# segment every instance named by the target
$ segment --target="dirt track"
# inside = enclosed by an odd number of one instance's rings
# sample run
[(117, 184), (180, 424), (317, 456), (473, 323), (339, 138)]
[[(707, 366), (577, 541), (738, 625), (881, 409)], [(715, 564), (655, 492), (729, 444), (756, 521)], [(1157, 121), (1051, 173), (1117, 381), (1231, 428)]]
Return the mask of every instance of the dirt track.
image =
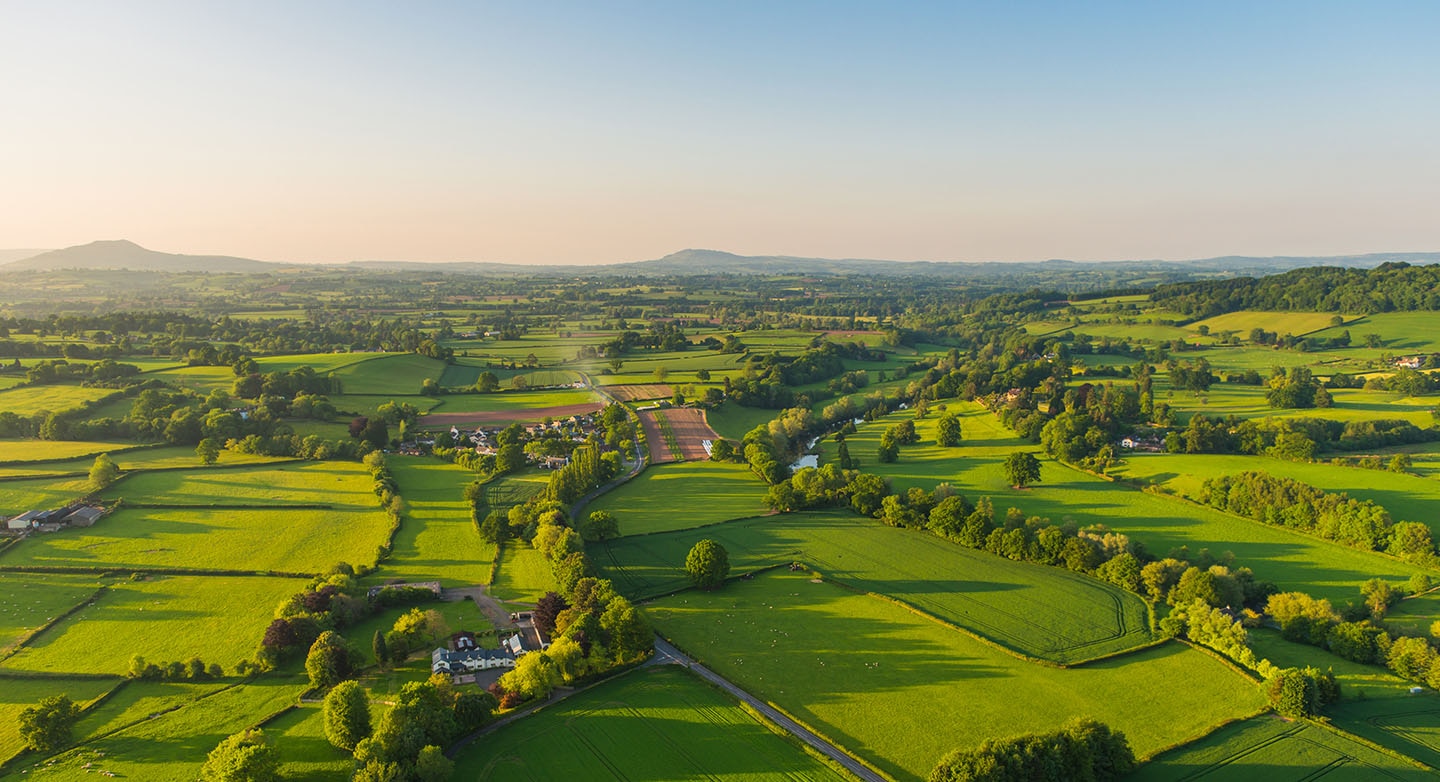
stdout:
[(605, 404), (598, 402), (592, 402), (570, 405), (529, 409), (517, 409), (498, 411), (463, 412), (447, 413), (431, 413), (419, 419), (419, 425), (429, 428), (466, 424), (506, 424), (514, 422), (540, 421), (547, 417), (556, 418), (566, 418), (573, 415), (587, 414), (602, 409)]

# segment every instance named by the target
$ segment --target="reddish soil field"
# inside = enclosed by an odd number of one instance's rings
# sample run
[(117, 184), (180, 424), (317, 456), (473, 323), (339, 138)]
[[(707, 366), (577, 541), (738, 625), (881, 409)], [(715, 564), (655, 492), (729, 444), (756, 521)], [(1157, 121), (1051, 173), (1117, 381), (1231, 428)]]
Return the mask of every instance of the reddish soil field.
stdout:
[(824, 332), (827, 336), (844, 339), (848, 341), (864, 340), (868, 343), (872, 340), (878, 341), (884, 336), (881, 332), (873, 331), (849, 330), (830, 330)]
[[(638, 413), (645, 432), (652, 463), (657, 464), (679, 461), (702, 460), (709, 457), (702, 444), (703, 440), (715, 441), (719, 437), (708, 424), (703, 410), (684, 408), (674, 408), (663, 410), (649, 410)], [(680, 451), (679, 459), (672, 452), (656, 419), (657, 414), (662, 415), (674, 436)]]
[(421, 426), (432, 428), (462, 424), (505, 424), (516, 422), (540, 421), (547, 417), (556, 418), (566, 418), (573, 415), (587, 414), (602, 409), (604, 405), (598, 402), (540, 408), (497, 411), (442, 413), (433, 413), (422, 417), (419, 421)]
[(612, 395), (621, 402), (655, 399), (670, 399), (675, 392), (669, 384), (629, 384), (624, 385), (603, 386), (604, 390)]

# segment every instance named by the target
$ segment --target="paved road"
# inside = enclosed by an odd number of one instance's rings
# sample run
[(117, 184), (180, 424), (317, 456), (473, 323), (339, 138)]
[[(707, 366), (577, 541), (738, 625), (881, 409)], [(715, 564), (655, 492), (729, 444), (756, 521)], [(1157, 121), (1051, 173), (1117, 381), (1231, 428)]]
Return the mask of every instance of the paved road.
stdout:
[[(569, 509), (568, 513), (572, 523), (577, 525), (581, 523), (580, 515), (589, 503), (600, 496), (637, 476), (648, 464), (648, 452), (643, 451), (637, 437), (634, 445), (635, 451), (632, 467), (628, 472), (593, 490), (575, 501)], [(581, 380), (594, 392), (615, 404), (622, 404), (600, 386), (595, 385), (587, 373), (580, 372)], [(627, 416), (638, 421), (637, 415), (626, 406)]]
[(723, 689), (750, 706), (812, 748), (828, 757), (862, 780), (869, 782), (886, 782), (885, 778), (802, 725), (697, 662), (663, 639), (657, 637), (655, 643), (655, 655), (648, 664), (677, 664), (685, 666), (698, 675)]

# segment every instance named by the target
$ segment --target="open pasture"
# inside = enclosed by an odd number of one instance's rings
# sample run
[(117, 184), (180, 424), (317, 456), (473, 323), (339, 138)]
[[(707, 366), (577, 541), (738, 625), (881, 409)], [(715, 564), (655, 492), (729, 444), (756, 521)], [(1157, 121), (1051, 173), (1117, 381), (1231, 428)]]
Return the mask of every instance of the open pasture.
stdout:
[(77, 385), (44, 385), (18, 387), (0, 391), (0, 411), (10, 412), (22, 417), (27, 417), (43, 412), (60, 413), (78, 408), (87, 403), (94, 402), (117, 393), (116, 389), (82, 387)]
[(600, 497), (587, 507), (588, 511), (605, 510), (613, 512), (619, 521), (622, 535), (636, 535), (690, 528), (738, 518), (760, 515), (768, 511), (764, 503), (766, 485), (743, 464), (713, 462), (707, 460), (652, 466), (633, 479)]
[(0, 653), (6, 652), (25, 635), (38, 629), (94, 595), (100, 583), (95, 577), (42, 573), (0, 573)]
[(447, 364), (438, 382), (444, 388), (465, 388), (474, 386), (482, 373), (488, 371), (497, 376), (502, 388), (511, 387), (515, 377), (523, 377), (527, 387), (544, 387), (570, 384), (579, 381), (580, 377), (576, 371), (557, 369), (510, 369), (499, 367), (488, 367), (483, 364), (467, 363), (468, 359), (460, 359), (461, 363)]
[(1242, 418), (1290, 418), (1309, 417), (1344, 421), (1386, 419), (1403, 419), (1422, 427), (1430, 426), (1435, 421), (1429, 410), (1439, 401), (1434, 397), (1404, 397), (1396, 393), (1358, 389), (1332, 389), (1333, 406), (1329, 408), (1275, 409), (1266, 401), (1266, 387), (1216, 383), (1209, 391), (1198, 394), (1187, 391), (1157, 393), (1156, 402), (1164, 401), (1175, 410), (1180, 421), (1188, 421), (1191, 415), (1199, 413), (1214, 418), (1222, 418), (1232, 415)]
[(215, 504), (269, 506), (328, 505), (338, 510), (373, 509), (378, 505), (372, 490), (372, 479), (362, 464), (354, 462), (328, 461), (324, 462), (295, 462), (228, 469), (205, 468), (138, 473), (114, 484), (101, 495), (107, 499), (124, 499), (134, 502), (198, 506)]
[(475, 479), (474, 473), (451, 464), (421, 457), (392, 457), (390, 463), (393, 475), (409, 507), (395, 539), (392, 557), (385, 562), (383, 572), (386, 576), (412, 581), (438, 580), (446, 587), (481, 585), (488, 582), (490, 566), (495, 556), (495, 545), (482, 541), (470, 517), (469, 507), (463, 496), (464, 487)]
[(721, 437), (738, 442), (750, 431), (759, 425), (765, 424), (777, 417), (782, 411), (741, 406), (732, 401), (726, 401), (717, 408), (707, 411), (707, 421)]
[(1381, 337), (1383, 350), (1398, 354), (1430, 352), (1440, 352), (1440, 312), (1424, 311), (1409, 312), (1394, 312), (1370, 314), (1341, 326), (1318, 332), (1317, 337), (1336, 337), (1346, 330), (1350, 330), (1353, 346), (1362, 344), (1363, 335), (1373, 333)]
[(483, 496), (486, 509), (507, 511), (512, 507), (523, 503), (542, 492), (548, 484), (551, 473), (537, 468), (526, 468), (525, 470), (500, 476), (485, 484)]
[[(18, 719), (21, 711), (52, 695), (65, 694), (82, 706), (94, 700), (120, 684), (118, 679), (97, 678), (43, 679), (6, 678), (0, 678), (0, 764), (22, 751), (24, 744), (19, 734)], [(75, 735), (84, 735), (78, 727)]]
[(90, 494), (91, 488), (87, 475), (78, 474), (66, 478), (46, 477), (0, 480), (0, 515), (7, 518), (32, 509), (44, 509), (62, 506)]
[(1197, 330), (1202, 326), (1207, 327), (1212, 335), (1228, 331), (1246, 340), (1252, 330), (1258, 328), (1283, 336), (1287, 334), (1299, 336), (1331, 327), (1333, 318), (1338, 317), (1350, 322), (1354, 317), (1321, 312), (1281, 311), (1235, 311), (1212, 317), (1190, 324), (1189, 329)]
[(198, 569), (249, 572), (319, 573), (339, 561), (372, 565), (377, 547), (385, 541), (389, 523), (377, 507), (367, 510), (326, 510), (266, 508), (227, 509), (161, 509), (121, 508), (89, 528), (66, 530), (35, 537), (0, 555), (0, 564), (19, 566), (63, 566), (111, 569)]
[[(323, 707), (317, 703), (303, 703), (264, 725), (265, 734), (281, 748), (281, 778), (289, 782), (331, 782), (345, 779), (353, 773), (354, 763), (352, 754), (333, 746), (324, 735)], [(380, 707), (377, 703), (372, 712), (372, 719), (377, 719)]]
[(1431, 772), (1396, 759), (1342, 733), (1305, 722), (1290, 722), (1268, 713), (1229, 725), (1198, 741), (1164, 753), (1140, 768), (1132, 777), (1137, 782), (1179, 782), (1183, 780), (1273, 780), (1277, 782), (1299, 782), (1322, 779), (1326, 782), (1366, 782), (1372, 780), (1412, 780), (1433, 779)]
[(547, 592), (557, 588), (550, 565), (541, 553), (523, 542), (514, 540), (505, 542), (499, 554), (500, 563), (496, 577), (489, 592), (500, 600), (521, 602), (532, 604)]
[[(110, 454), (122, 472), (183, 468), (190, 469), (204, 469), (195, 453), (194, 448), (187, 446), (155, 446), (135, 447), (131, 444), (128, 449)], [(0, 478), (12, 478), (62, 476), (86, 476), (93, 464), (93, 456), (81, 456), (53, 461), (29, 461), (0, 466)], [(258, 464), (291, 461), (287, 458), (247, 454), (230, 451), (221, 451), (218, 464), (227, 467), (239, 464)]]
[(1192, 553), (1208, 548), (1213, 553), (1234, 552), (1237, 565), (1252, 567), (1259, 579), (1273, 581), (1283, 589), (1302, 591), (1341, 602), (1354, 598), (1359, 584), (1375, 576), (1398, 583), (1406, 581), (1418, 568), (1393, 559), (1277, 527), (1269, 526), (1181, 500), (1141, 491), (1042, 458), (1041, 482), (1024, 490), (1013, 489), (1005, 479), (999, 458), (970, 462), (948, 478), (956, 490), (971, 497), (990, 496), (998, 512), (1017, 506), (1028, 516), (1042, 516), (1057, 522), (1072, 521), (1082, 526), (1103, 525), (1143, 543), (1150, 552), (1162, 556), (1176, 547), (1187, 546)]
[(1411, 520), (1431, 525), (1440, 538), (1440, 520), (1435, 511), (1440, 505), (1440, 481), (1407, 474), (1319, 463), (1295, 462), (1261, 456), (1232, 455), (1135, 453), (1125, 456), (1124, 464), (1113, 471), (1116, 475), (1154, 485), (1159, 485), (1192, 499), (1199, 498), (1203, 482), (1207, 479), (1252, 470), (1264, 471), (1274, 475), (1288, 477), (1331, 492), (1344, 492), (1357, 499), (1371, 500), (1385, 507), (1396, 521)]
[(11, 440), (0, 440), (0, 464), (44, 462), (67, 460), (135, 447), (135, 443), (94, 442), (86, 441)]
[(405, 353), (376, 357), (343, 366), (333, 371), (340, 383), (342, 392), (346, 394), (388, 394), (403, 395), (418, 394), (425, 379), (438, 380), (446, 366), (444, 362), (414, 353)]
[(94, 709), (87, 712), (75, 728), (76, 737), (90, 737), (116, 730), (150, 718), (155, 715), (189, 703), (227, 686), (225, 680), (201, 682), (128, 680), (116, 693)]
[(925, 532), (900, 530), (842, 512), (826, 513), (806, 512), (751, 519), (664, 534), (625, 538), (607, 544), (596, 555), (597, 566), (624, 592), (638, 598), (672, 593), (690, 585), (682, 566), (688, 551), (701, 538), (715, 539), (728, 550), (733, 574), (797, 561), (851, 587), (888, 596), (1024, 654), (1064, 663), (1088, 659), (1150, 642), (1146, 606), (1140, 598), (1102, 582), (1062, 569), (1016, 562), (959, 546)]
[(41, 634), (2, 664), (4, 668), (23, 671), (124, 674), (132, 656), (138, 654), (153, 662), (182, 661), (197, 655), (207, 663), (219, 663), (229, 671), (235, 663), (253, 655), (278, 603), (299, 591), (304, 583), (292, 578), (167, 576), (115, 583), (95, 602)]
[(757, 696), (776, 704), (833, 741), (899, 779), (923, 779), (940, 757), (954, 748), (975, 746), (986, 738), (1050, 730), (1074, 716), (1091, 716), (1125, 733), (1138, 756), (1205, 734), (1222, 722), (1256, 712), (1265, 701), (1257, 685), (1209, 656), (1175, 642), (1080, 668), (1060, 669), (1023, 661), (894, 604), (798, 574), (776, 572), (730, 583), (716, 592), (689, 592), (661, 599), (645, 609), (663, 634), (707, 665)]
[(456, 779), (472, 780), (512, 780), (518, 775), (532, 779), (649, 780), (703, 779), (786, 780), (839, 780), (848, 779), (761, 724), (726, 695), (679, 667), (644, 668), (542, 711), (467, 747), (457, 757)]
[(62, 753), (51, 763), (24, 767), (12, 778), (62, 781), (95, 779), (101, 771), (109, 771), (119, 778), (160, 782), (191, 782), (197, 778), (207, 753), (228, 736), (251, 726), (266, 717), (295, 702), (306, 687), (299, 678), (265, 677), (188, 704), (181, 708)]

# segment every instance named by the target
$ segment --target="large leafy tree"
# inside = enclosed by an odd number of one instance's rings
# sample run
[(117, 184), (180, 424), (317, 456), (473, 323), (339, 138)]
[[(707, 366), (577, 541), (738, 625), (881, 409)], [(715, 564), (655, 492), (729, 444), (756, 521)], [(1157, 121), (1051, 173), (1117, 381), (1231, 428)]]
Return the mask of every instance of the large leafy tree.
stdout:
[(1040, 480), (1040, 463), (1032, 453), (1018, 451), (1007, 456), (1003, 464), (1007, 481), (1016, 488), (1021, 488)]
[(686, 559), (685, 568), (695, 585), (702, 589), (714, 589), (721, 586), (729, 572), (728, 552), (720, 543), (708, 538), (695, 543)]
[(312, 686), (319, 688), (333, 687), (349, 676), (353, 669), (350, 651), (343, 637), (332, 631), (325, 631), (314, 641), (306, 658), (306, 669)]
[(326, 697), (323, 706), (324, 731), (328, 740), (335, 746), (351, 752), (359, 742), (371, 734), (371, 718), (368, 700), (364, 688), (355, 680), (340, 682)]
[(45, 698), (36, 705), (25, 708), (19, 715), (19, 733), (28, 748), (43, 752), (50, 752), (61, 748), (69, 743), (74, 726), (81, 714), (80, 708), (65, 694)]
[(261, 730), (255, 729), (235, 734), (223, 740), (208, 756), (200, 772), (201, 782), (273, 782), (279, 779), (280, 758), (278, 752)]

